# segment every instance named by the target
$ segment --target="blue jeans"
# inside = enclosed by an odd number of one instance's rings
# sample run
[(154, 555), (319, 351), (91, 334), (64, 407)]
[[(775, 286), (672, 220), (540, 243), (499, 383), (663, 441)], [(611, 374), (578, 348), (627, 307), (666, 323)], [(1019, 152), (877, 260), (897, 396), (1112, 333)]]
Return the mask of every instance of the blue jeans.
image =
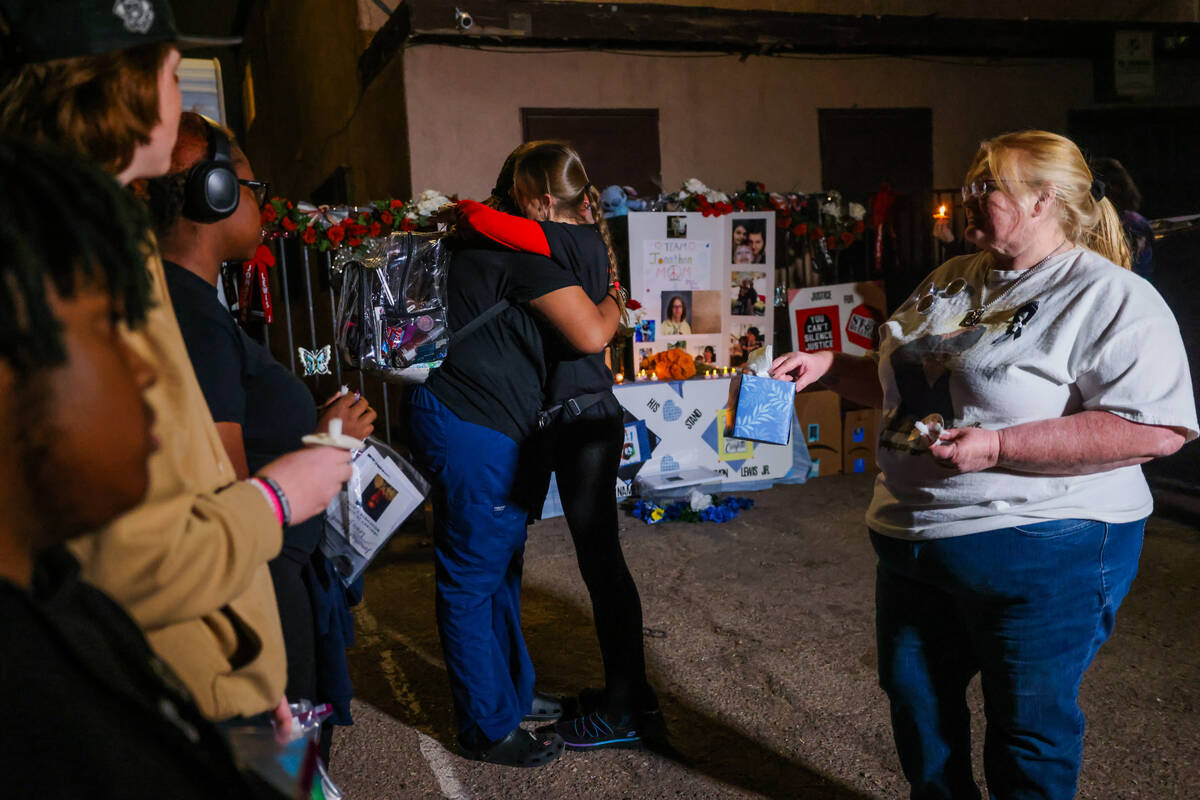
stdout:
[(480, 732), (488, 740), (498, 740), (517, 727), (531, 707), (534, 672), (521, 631), (519, 598), (529, 510), (512, 496), (518, 471), (519, 445), (510, 438), (489, 428), (462, 421), (423, 386), (413, 391), (410, 442), (416, 462), (433, 478), (435, 511), (436, 610), (438, 626), (454, 702), (460, 738), (476, 747)]
[(969, 716), (964, 693), (975, 673), (981, 674), (986, 721), (984, 770), (990, 797), (1004, 800), (1073, 799), (1081, 760), (1084, 719), (1077, 702), (1081, 678), (1113, 628), (1115, 614), (1137, 571), (1146, 520), (1124, 524), (1068, 519), (916, 543), (870, 533), (878, 558), (876, 602), (880, 684), (889, 696), (894, 738), (913, 800), (971, 799), (981, 797), (972, 773)]

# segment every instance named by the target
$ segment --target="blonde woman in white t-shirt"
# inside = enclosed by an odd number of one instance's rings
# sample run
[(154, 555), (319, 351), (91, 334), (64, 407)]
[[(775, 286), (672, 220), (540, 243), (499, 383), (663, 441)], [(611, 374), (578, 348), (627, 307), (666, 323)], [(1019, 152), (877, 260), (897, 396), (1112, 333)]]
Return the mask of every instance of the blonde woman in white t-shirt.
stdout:
[(1083, 716), (1076, 701), (1082, 675), (1113, 628), (1114, 616), (1136, 573), (1144, 526), (1153, 504), (1139, 464), (1172, 453), (1197, 435), (1196, 411), (1186, 357), (1173, 314), (1154, 289), (1129, 271), (1129, 256), (1115, 211), (1074, 143), (1053, 133), (1026, 130), (984, 141), (968, 170), (963, 191), (968, 239), (981, 252), (951, 260), (934, 271), (884, 325), (874, 359), (825, 352), (785, 354), (773, 363), (772, 374), (803, 387), (818, 380), (851, 400), (883, 409), (878, 454), (881, 470), (867, 519), (878, 556), (877, 617), (880, 681), (890, 697), (895, 743), (914, 797), (980, 797), (972, 772), (966, 685), (980, 672), (988, 717), (984, 768), (989, 792), (995, 797), (1073, 798), (1081, 759)]

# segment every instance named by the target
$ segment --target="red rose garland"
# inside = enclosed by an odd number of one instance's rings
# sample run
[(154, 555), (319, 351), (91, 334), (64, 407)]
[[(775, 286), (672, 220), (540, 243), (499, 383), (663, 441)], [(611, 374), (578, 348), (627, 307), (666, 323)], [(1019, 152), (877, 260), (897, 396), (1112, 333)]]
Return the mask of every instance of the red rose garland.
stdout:
[[(310, 208), (302, 210), (286, 198), (274, 197), (261, 208), (261, 222), (267, 237), (275, 238), (297, 235), (304, 244), (323, 252), (342, 247), (360, 247), (367, 239), (381, 237), (393, 232), (434, 231), (437, 225), (431, 220), (431, 213), (421, 213), (423, 207), (421, 198), (408, 201), (393, 199), (373, 202), (368, 206), (350, 209), (342, 208), (336, 210)], [(334, 221), (329, 218), (335, 210), (339, 215), (349, 211), (349, 215), (339, 221)], [(436, 198), (430, 202), (437, 204), (438, 192), (426, 192)], [(450, 202), (458, 200), (455, 195), (445, 199)]]

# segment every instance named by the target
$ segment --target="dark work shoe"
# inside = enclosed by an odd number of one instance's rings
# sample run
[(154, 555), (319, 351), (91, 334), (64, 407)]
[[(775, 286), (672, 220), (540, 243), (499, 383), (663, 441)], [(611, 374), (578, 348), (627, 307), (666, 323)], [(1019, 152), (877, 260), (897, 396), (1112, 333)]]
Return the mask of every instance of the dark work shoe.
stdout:
[(531, 710), (523, 718), (523, 722), (547, 722), (559, 719), (563, 714), (563, 705), (558, 697), (534, 690)]
[(539, 767), (557, 760), (563, 752), (564, 744), (562, 738), (547, 728), (534, 733), (517, 727), (503, 738), (483, 748), (475, 749), (460, 745), (459, 752), (463, 757), (479, 761), (514, 767)]
[(555, 732), (561, 737), (568, 749), (641, 748), (642, 738), (636, 722), (630, 717), (625, 717), (618, 720), (611, 719), (599, 710), (569, 719), (561, 720), (554, 725), (539, 730), (539, 732)]

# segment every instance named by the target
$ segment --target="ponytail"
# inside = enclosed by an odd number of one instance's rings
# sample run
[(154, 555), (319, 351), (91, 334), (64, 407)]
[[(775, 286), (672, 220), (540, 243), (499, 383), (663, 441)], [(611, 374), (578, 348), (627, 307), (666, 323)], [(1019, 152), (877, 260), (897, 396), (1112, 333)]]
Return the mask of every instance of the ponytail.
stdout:
[(1132, 261), (1122, 225), (1113, 203), (1104, 196), (1104, 183), (1094, 176), (1077, 145), (1066, 137), (1046, 131), (1028, 130), (1001, 135), (983, 142), (967, 174), (967, 183), (986, 177), (1001, 183), (1005, 192), (1013, 196), (1051, 189), (1057, 201), (1059, 221), (1066, 239), (1092, 251), (1128, 270)]
[(1108, 198), (1103, 198), (1096, 202), (1099, 214), (1096, 224), (1091, 228), (1083, 231), (1079, 244), (1097, 253), (1125, 269), (1131, 269), (1132, 259), (1124, 229), (1114, 206)]

